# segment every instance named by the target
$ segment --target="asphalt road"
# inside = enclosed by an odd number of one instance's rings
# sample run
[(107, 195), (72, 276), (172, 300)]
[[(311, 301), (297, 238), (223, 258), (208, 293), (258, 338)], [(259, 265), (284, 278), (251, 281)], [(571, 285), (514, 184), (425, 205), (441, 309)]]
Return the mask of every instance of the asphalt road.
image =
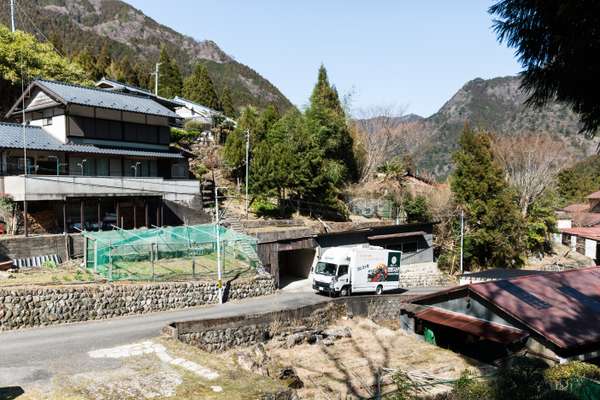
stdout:
[(273, 295), (219, 305), (140, 315), (113, 319), (4, 332), (0, 332), (0, 387), (20, 385), (26, 386), (33, 383), (42, 384), (57, 374), (68, 374), (96, 369), (110, 368), (115, 364), (109, 360), (93, 360), (86, 355), (91, 350), (122, 345), (158, 336), (162, 328), (170, 322), (202, 318), (221, 317), (279, 310), (329, 301), (329, 297), (308, 293), (281, 293)]
[[(92, 350), (113, 347), (137, 342), (158, 336), (162, 328), (170, 322), (207, 318), (249, 314), (280, 310), (330, 301), (330, 298), (309, 292), (292, 292), (279, 292), (274, 295), (217, 305), (173, 311), (132, 316), (113, 319), (4, 332), (0, 332), (0, 388), (9, 386), (42, 387), (49, 385), (53, 377), (62, 374), (69, 375), (81, 372), (102, 370), (119, 367), (120, 362), (116, 360), (90, 358), (87, 353)], [(430, 288), (409, 292), (420, 293), (432, 292)]]

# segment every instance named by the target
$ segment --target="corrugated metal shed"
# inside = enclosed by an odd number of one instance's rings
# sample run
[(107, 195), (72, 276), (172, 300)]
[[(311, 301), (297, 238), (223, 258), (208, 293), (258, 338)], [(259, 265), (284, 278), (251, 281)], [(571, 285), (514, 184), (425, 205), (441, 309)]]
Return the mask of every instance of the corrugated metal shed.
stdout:
[(432, 305), (454, 298), (469, 296), (480, 299), (492, 309), (512, 320), (515, 324), (539, 339), (551, 343), (564, 354), (577, 354), (582, 351), (600, 350), (600, 267), (590, 267), (581, 269), (549, 273), (467, 285), (453, 288), (417, 298), (413, 303)]
[[(180, 153), (170, 152), (148, 151), (134, 150), (122, 148), (108, 148), (85, 144), (64, 144), (39, 127), (33, 126), (25, 126), (25, 133), (26, 147), (31, 150), (39, 150), (63, 152), (93, 154), (116, 155), (164, 158), (185, 158)], [(19, 149), (23, 148), (23, 128), (21, 124), (5, 123), (0, 123), (0, 148), (6, 148)]]
[(521, 330), (491, 322), (486, 321), (462, 314), (433, 307), (430, 307), (415, 314), (417, 318), (437, 324), (453, 328), (480, 337), (499, 343), (510, 344), (521, 340), (528, 336), (528, 333)]

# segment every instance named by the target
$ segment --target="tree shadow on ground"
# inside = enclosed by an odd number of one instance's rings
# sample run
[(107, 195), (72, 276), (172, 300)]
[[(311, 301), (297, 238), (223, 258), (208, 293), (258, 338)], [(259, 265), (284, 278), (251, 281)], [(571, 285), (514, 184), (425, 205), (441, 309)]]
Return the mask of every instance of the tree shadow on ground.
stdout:
[(0, 387), (0, 400), (11, 400), (16, 399), (25, 393), (25, 391), (19, 386), (14, 386), (10, 387)]

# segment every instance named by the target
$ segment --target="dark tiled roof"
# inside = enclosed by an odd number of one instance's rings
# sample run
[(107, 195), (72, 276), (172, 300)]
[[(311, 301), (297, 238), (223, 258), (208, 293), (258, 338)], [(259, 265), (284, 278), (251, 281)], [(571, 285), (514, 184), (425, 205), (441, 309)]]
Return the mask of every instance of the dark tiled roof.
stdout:
[[(64, 144), (39, 127), (33, 126), (26, 126), (25, 130), (26, 148), (32, 150), (42, 150), (62, 152), (114, 155), (166, 158), (184, 158), (180, 153), (153, 151), (136, 150), (116, 148), (106, 148), (93, 145), (83, 144)], [(19, 124), (5, 123), (0, 123), (0, 148), (9, 148), (18, 149), (23, 148), (23, 126)]]
[(41, 80), (36, 80), (34, 83), (56, 95), (69, 104), (77, 104), (87, 106), (91, 106), (148, 114), (174, 118), (178, 118), (177, 114), (157, 102), (146, 96), (127, 94), (115, 91), (87, 87), (55, 81)]
[(106, 78), (103, 78), (95, 84), (98, 87), (103, 84), (112, 86), (112, 89), (104, 88), (100, 88), (103, 90), (114, 90), (128, 93), (132, 93), (146, 97), (151, 98), (162, 104), (172, 108), (175, 107), (180, 106), (180, 103), (168, 99), (160, 96), (155, 95), (154, 93), (148, 90), (132, 85)]

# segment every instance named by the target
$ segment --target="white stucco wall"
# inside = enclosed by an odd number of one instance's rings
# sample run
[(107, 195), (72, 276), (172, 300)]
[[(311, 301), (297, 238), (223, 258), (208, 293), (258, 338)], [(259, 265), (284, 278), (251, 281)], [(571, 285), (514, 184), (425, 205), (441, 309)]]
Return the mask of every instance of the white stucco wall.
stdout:
[(589, 239), (585, 239), (585, 256), (590, 257), (588, 258), (595, 259), (596, 257), (596, 246), (597, 242), (594, 240)]
[(557, 228), (559, 229), (563, 229), (572, 228), (572, 220), (570, 219), (558, 219), (557, 222)]
[(52, 136), (63, 143), (66, 143), (66, 119), (64, 115), (58, 115), (60, 116), (49, 117), (52, 121), (51, 125), (44, 125), (47, 119), (37, 120), (32, 120), (29, 125), (35, 126), (39, 126), (47, 132)]

